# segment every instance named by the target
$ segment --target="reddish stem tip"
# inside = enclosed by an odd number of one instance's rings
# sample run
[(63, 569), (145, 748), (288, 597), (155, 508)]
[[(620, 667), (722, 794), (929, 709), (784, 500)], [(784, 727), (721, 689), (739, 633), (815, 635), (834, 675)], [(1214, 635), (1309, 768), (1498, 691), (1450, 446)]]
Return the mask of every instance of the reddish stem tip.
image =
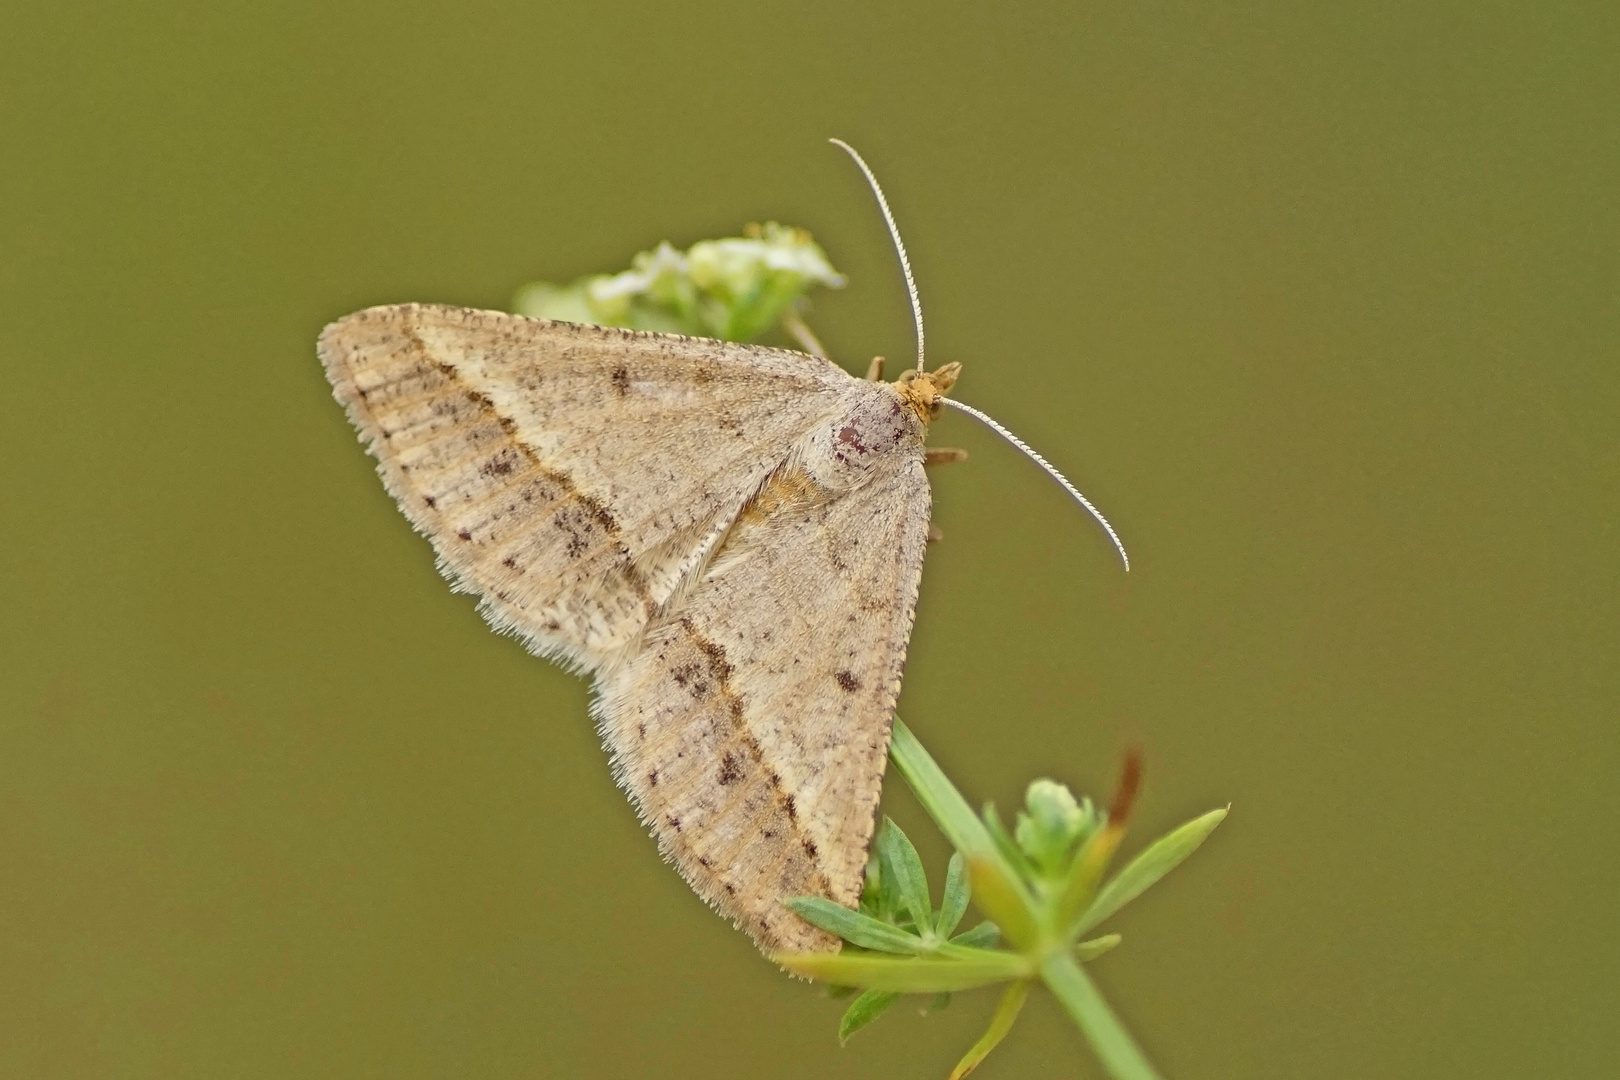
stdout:
[(1139, 748), (1133, 747), (1127, 750), (1123, 761), (1119, 786), (1108, 811), (1108, 822), (1110, 826), (1123, 827), (1128, 819), (1140, 791), (1143, 769), (1143, 755)]

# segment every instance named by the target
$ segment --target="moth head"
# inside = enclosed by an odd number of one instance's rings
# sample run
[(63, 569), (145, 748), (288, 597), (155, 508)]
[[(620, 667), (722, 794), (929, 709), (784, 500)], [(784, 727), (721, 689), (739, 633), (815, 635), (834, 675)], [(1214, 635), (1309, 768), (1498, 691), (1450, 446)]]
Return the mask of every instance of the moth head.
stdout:
[(903, 401), (925, 424), (938, 417), (943, 410), (945, 397), (960, 375), (961, 363), (951, 362), (931, 372), (909, 369), (903, 372), (894, 384)]

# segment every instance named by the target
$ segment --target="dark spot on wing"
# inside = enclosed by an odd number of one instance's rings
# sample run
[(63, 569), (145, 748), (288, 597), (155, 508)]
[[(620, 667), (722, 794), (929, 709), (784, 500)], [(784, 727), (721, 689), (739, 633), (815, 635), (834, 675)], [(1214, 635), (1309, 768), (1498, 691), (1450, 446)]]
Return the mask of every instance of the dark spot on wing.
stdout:
[(506, 476), (512, 473), (516, 469), (518, 454), (510, 448), (503, 448), (497, 455), (483, 465), (479, 470), (482, 475), (493, 477)]
[(687, 689), (695, 699), (701, 699), (709, 692), (710, 686), (708, 681), (703, 678), (703, 669), (695, 662), (677, 666), (671, 670), (671, 677), (678, 685)]
[(723, 682), (729, 679), (735, 669), (728, 661), (724, 649), (717, 644), (708, 640), (697, 633), (689, 620), (682, 619), (683, 625), (688, 631), (694, 644), (703, 652), (708, 659), (711, 671), (714, 677)]

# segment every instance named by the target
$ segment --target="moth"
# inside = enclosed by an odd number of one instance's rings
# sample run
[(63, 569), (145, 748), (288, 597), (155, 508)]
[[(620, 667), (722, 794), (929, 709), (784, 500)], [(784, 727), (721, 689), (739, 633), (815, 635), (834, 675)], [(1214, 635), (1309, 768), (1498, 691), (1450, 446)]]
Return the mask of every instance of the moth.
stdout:
[(822, 356), (750, 345), (533, 319), (498, 312), (415, 304), (369, 308), (325, 327), (317, 348), (330, 383), (405, 516), (432, 543), (440, 569), (457, 590), (478, 595), (480, 611), (495, 628), (594, 680), (593, 714), (616, 776), (667, 857), (699, 895), (742, 928), (766, 952), (834, 950), (839, 942), (783, 907), (785, 898), (818, 895), (853, 908), (859, 899), (930, 528), (927, 433), (958, 377), (960, 364), (923, 371), (916, 289), (886, 202), (864, 162), (845, 145), (869, 179), (893, 233), (917, 315), (919, 363), (892, 383), (854, 377)]

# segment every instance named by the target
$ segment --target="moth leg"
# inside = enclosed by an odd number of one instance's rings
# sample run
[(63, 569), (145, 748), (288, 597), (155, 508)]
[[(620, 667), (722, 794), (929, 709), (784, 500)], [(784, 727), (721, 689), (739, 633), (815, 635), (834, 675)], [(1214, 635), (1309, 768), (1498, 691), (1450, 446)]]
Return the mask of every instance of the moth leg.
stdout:
[(781, 324), (807, 352), (819, 358), (828, 359), (827, 354), (822, 344), (796, 311), (790, 306), (781, 317)]
[(966, 450), (957, 448), (930, 447), (925, 450), (924, 465), (931, 465), (948, 464), (965, 460), (968, 455)]
[(881, 356), (876, 356), (871, 360), (866, 377), (869, 381), (882, 381), (884, 372), (884, 358)]
[(943, 539), (944, 534), (936, 524), (930, 521), (926, 539), (928, 543), (933, 543)]

